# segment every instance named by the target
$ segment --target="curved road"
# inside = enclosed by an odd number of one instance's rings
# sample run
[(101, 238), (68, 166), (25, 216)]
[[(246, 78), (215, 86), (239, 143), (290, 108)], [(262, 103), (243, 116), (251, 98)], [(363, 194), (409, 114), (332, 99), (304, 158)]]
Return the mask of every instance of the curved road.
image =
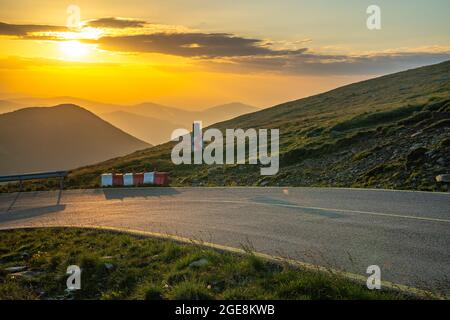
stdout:
[(336, 268), (363, 275), (369, 265), (379, 265), (382, 271), (382, 280), (427, 289), (432, 288), (450, 292), (450, 194), (375, 190), (312, 188), (126, 188), (112, 189), (80, 190), (0, 194), (0, 229), (15, 227), (73, 225), (115, 227), (176, 235), (234, 247), (251, 244), (256, 251)]

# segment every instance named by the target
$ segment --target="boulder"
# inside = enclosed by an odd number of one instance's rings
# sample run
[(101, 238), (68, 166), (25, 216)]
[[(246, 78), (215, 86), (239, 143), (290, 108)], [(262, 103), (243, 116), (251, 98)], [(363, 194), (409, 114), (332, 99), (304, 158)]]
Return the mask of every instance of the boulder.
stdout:
[(111, 270), (114, 269), (114, 265), (111, 263), (105, 263), (104, 265), (107, 270)]
[(439, 175), (436, 177), (436, 181), (442, 183), (450, 183), (450, 174), (441, 174), (443, 175)]
[(189, 264), (189, 267), (201, 267), (206, 265), (210, 262), (206, 259), (202, 258), (203, 259), (200, 259)]
[(24, 271), (27, 269), (27, 266), (17, 266), (13, 267), (6, 268), (3, 270), (9, 273), (16, 273)]
[(23, 272), (18, 272), (10, 274), (11, 277), (16, 278), (24, 278), (28, 280), (33, 279), (33, 278), (38, 276), (42, 274), (41, 272), (33, 271), (21, 271)]

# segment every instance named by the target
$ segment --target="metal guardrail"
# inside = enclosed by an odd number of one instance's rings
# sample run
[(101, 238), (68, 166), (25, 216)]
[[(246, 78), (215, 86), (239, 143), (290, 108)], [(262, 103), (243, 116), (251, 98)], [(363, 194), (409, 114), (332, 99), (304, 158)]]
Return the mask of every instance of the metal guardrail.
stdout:
[(63, 187), (63, 182), (64, 178), (68, 175), (68, 171), (57, 171), (53, 172), (44, 172), (32, 173), (13, 175), (4, 176), (0, 176), (0, 182), (8, 182), (19, 181), (20, 185), (21, 190), (22, 188), (22, 182), (28, 180), (42, 179), (55, 178), (60, 178), (60, 184), (61, 190)]

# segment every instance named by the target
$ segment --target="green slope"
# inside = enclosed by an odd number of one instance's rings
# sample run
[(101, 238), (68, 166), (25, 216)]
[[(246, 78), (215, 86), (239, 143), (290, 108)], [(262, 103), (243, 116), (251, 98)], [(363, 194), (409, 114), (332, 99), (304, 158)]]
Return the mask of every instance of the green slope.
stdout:
[(98, 164), (73, 171), (69, 179), (69, 187), (98, 187), (100, 173), (114, 171), (120, 172), (158, 169), (171, 172), (172, 185), (202, 185), (206, 186), (227, 185), (321, 186), (366, 187), (424, 190), (447, 190), (448, 186), (436, 184), (435, 179), (436, 174), (450, 173), (450, 60), (443, 63), (402, 72), (342, 87), (319, 95), (286, 103), (261, 111), (245, 115), (214, 125), (218, 128), (280, 128), (280, 173), (271, 177), (260, 177), (259, 166), (249, 165), (216, 166), (196, 165), (173, 166), (170, 160), (171, 142)]

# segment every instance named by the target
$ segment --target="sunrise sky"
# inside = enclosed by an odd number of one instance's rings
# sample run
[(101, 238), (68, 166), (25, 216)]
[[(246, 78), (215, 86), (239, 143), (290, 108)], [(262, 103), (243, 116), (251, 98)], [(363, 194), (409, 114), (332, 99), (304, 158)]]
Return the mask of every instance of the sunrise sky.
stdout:
[[(394, 1), (370, 0), (327, 1), (285, 0), (276, 1), (258, 0), (226, 1), (206, 0), (151, 0), (103, 1), (0, 0), (0, 99), (28, 96), (37, 97), (69, 96), (106, 102), (126, 104), (148, 101), (188, 108), (200, 108), (233, 101), (238, 101), (264, 107), (310, 95), (362, 79), (450, 59), (450, 0), (398, 0)], [(368, 30), (366, 26), (367, 8), (371, 3), (381, 7), (382, 30)], [(81, 9), (81, 25), (79, 29), (67, 29), (68, 8), (72, 3)]]

